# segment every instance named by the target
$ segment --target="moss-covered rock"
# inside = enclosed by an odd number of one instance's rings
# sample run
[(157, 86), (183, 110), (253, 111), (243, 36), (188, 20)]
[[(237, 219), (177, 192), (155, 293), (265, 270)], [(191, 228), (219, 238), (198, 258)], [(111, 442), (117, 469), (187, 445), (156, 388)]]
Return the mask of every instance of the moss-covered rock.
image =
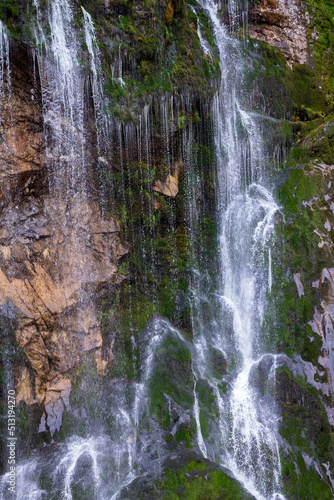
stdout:
[(180, 499), (197, 500), (250, 500), (254, 499), (233, 476), (227, 469), (221, 468), (216, 464), (205, 459), (191, 450), (186, 450), (175, 454), (174, 453), (172, 458), (167, 458), (163, 464), (163, 470), (160, 478), (149, 476), (146, 478), (139, 478), (135, 480), (127, 487), (122, 490), (119, 498), (130, 500), (147, 498), (158, 499), (171, 499), (176, 500)]
[(282, 474), (285, 492), (289, 498), (311, 499), (316, 498), (323, 499), (332, 498), (332, 489), (330, 480), (327, 475), (327, 469), (332, 470), (334, 463), (333, 430), (328, 422), (328, 418), (319, 394), (315, 388), (309, 385), (302, 376), (293, 376), (290, 370), (286, 367), (278, 371), (276, 381), (277, 396), (282, 416), (282, 423), (280, 427), (280, 432), (286, 444), (283, 449), (282, 466)]
[[(169, 336), (164, 340), (155, 353), (155, 362), (151, 378), (148, 385), (148, 392), (150, 400), (150, 411), (152, 415), (156, 415), (161, 424), (167, 427), (174, 426), (175, 422), (171, 422), (171, 415), (169, 415), (170, 399), (185, 411), (190, 409), (193, 404), (193, 388), (194, 384), (191, 360), (191, 354), (188, 347), (174, 336)], [(188, 440), (183, 430), (179, 437), (179, 441)]]

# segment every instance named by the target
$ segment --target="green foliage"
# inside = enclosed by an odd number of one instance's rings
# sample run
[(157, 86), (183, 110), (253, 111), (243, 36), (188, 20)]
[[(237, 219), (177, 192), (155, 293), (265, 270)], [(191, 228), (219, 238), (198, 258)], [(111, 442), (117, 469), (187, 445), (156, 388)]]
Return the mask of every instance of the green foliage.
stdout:
[(325, 96), (323, 91), (319, 85), (317, 79), (315, 72), (304, 66), (294, 65), (293, 70), (288, 72), (288, 88), (293, 112), (300, 120), (305, 121), (310, 120), (322, 115), (326, 109)]
[(163, 494), (162, 498), (177, 500), (183, 498), (190, 500), (198, 500), (202, 499), (213, 500), (238, 500), (249, 499), (252, 497), (246, 493), (237, 482), (226, 475), (223, 471), (211, 469), (204, 463), (192, 461), (190, 462), (180, 470), (173, 469), (165, 471), (165, 476), (162, 482), (157, 486)]
[(200, 410), (200, 415), (199, 415), (202, 437), (205, 439), (209, 437), (209, 427), (208, 420), (204, 411), (202, 410)]
[[(104, 67), (108, 70), (121, 51), (123, 62), (123, 79), (125, 85), (120, 84), (118, 80), (110, 77), (110, 81), (106, 87), (106, 92), (110, 97), (110, 111), (113, 116), (130, 119), (136, 117), (135, 107), (141, 108), (149, 95), (186, 88), (207, 95), (213, 92), (209, 81), (220, 74), (219, 64), (214, 55), (210, 59), (202, 52), (197, 33), (192, 24), (193, 13), (187, 6), (184, 0), (175, 0), (171, 2), (158, 3), (151, 1), (144, 2), (139, 8), (136, 2), (115, 0), (110, 4), (111, 16), (103, 16), (101, 7), (86, 0), (83, 4), (93, 16), (96, 22), (101, 43), (100, 48), (104, 61)], [(200, 12), (200, 16), (203, 34), (213, 46), (214, 45), (206, 13)], [(114, 42), (113, 32), (116, 27), (120, 32), (120, 41)], [(107, 39), (113, 39), (113, 46), (111, 51)]]
[[(293, 169), (284, 185), (279, 191), (279, 200), (284, 208), (285, 223), (278, 227), (277, 237), (282, 241), (281, 251), (273, 254), (279, 260), (274, 267), (276, 275), (273, 292), (277, 302), (276, 320), (278, 324), (278, 338), (281, 348), (290, 355), (297, 352), (301, 354), (303, 358), (316, 364), (322, 348), (322, 340), (320, 336), (314, 333), (308, 323), (312, 319), (315, 309), (319, 303), (319, 291), (311, 285), (319, 279), (322, 269), (329, 265), (332, 259), (331, 250), (331, 234), (326, 231), (324, 227), (327, 219), (332, 220), (332, 216), (326, 198), (329, 178), (325, 178), (317, 166), (307, 165), (303, 168), (299, 167)], [(300, 278), (304, 286), (304, 293), (300, 298), (293, 277), (295, 273), (300, 273)], [(291, 156), (303, 157), (303, 150), (296, 149), (292, 151)], [(323, 238), (329, 244), (321, 243)], [(282, 261), (285, 267), (282, 270)], [(289, 164), (296, 165), (292, 161)]]
[(17, 18), (19, 14), (19, 12), (18, 5), (16, 0), (1, 0), (0, 3), (0, 18), (5, 21), (7, 21), (9, 17), (10, 18)]
[[(171, 398), (176, 404), (180, 405), (184, 408), (189, 408), (193, 403), (193, 395), (192, 391), (193, 385), (193, 378), (191, 366), (191, 357), (190, 353), (187, 349), (174, 339), (168, 338), (164, 342), (159, 348), (155, 358), (159, 360), (155, 365), (149, 385), (150, 409), (151, 414), (156, 415), (161, 423), (163, 423), (165, 416), (164, 412), (167, 405), (168, 398)], [(183, 429), (179, 439), (185, 439), (185, 430)], [(169, 424), (169, 419), (165, 423)]]
[[(333, 434), (318, 391), (308, 383), (306, 379), (299, 376), (293, 376), (290, 370), (286, 367), (277, 371), (277, 388), (281, 406), (282, 422), (280, 428), (280, 433), (287, 443), (285, 450), (286, 455), (282, 458), (282, 472), (285, 491), (289, 498), (307, 499), (320, 498), (330, 498), (330, 485), (326, 477), (326, 470), (322, 465), (327, 462), (331, 467), (334, 462)], [(305, 465), (302, 454), (313, 462), (313, 465)], [(318, 471), (322, 472), (322, 477), (317, 471), (314, 464), (317, 464)]]
[(294, 459), (282, 459), (282, 473), (284, 488), (284, 492), (288, 498), (294, 498), (304, 500), (332, 500), (332, 491), (330, 485), (325, 483), (323, 479), (319, 475), (312, 467), (306, 465), (301, 453), (298, 453)]

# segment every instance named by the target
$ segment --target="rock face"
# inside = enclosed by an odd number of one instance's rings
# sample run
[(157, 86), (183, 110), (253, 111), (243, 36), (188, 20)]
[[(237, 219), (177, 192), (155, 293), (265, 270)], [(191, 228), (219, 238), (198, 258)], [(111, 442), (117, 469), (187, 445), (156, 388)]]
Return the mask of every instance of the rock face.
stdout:
[(165, 180), (163, 181), (157, 179), (153, 187), (154, 191), (165, 195), (169, 197), (174, 198), (177, 196), (179, 188), (178, 186), (179, 182), (179, 175), (180, 171), (183, 166), (183, 161), (177, 161), (173, 167), (173, 173), (168, 174)]
[[(117, 275), (119, 259), (129, 251), (120, 241), (120, 229), (117, 221), (111, 217), (102, 217), (98, 202), (89, 192), (89, 185), (78, 199), (66, 187), (67, 180), (65, 175), (56, 194), (49, 186), (48, 164), (45, 152), (45, 135), (48, 130), (44, 127), (39, 85), (30, 52), (12, 45), (10, 52), (10, 78), (5, 78), (2, 99), (1, 117), (0, 172), (1, 181), (0, 263), (0, 308), (4, 314), (15, 315), (17, 324), (16, 333), (18, 342), (23, 349), (35, 374), (35, 381), (31, 385), (27, 368), (23, 369), (19, 378), (17, 399), (28, 404), (44, 402), (49, 427), (52, 432), (60, 429), (62, 409), (67, 407), (71, 383), (62, 377), (78, 364), (83, 353), (91, 351), (95, 353), (98, 370), (102, 373), (109, 359), (102, 359), (102, 338), (95, 306), (97, 294), (101, 294), (104, 286), (108, 285), (108, 289), (119, 284), (123, 278)], [(71, 169), (71, 159), (64, 159), (65, 171)], [(59, 391), (53, 384), (55, 380), (60, 387)]]
[(268, 43), (281, 51), (286, 59), (290, 67), (295, 63), (304, 64), (308, 61), (308, 54), (307, 33), (306, 28), (308, 21), (308, 17), (300, 0), (261, 0), (261, 2), (256, 4), (250, 12), (249, 37)]
[[(330, 392), (334, 395), (334, 301), (334, 271), (333, 267), (328, 269), (323, 269), (319, 281), (314, 283), (314, 286), (319, 289), (321, 300), (322, 311), (316, 311), (310, 324), (314, 332), (322, 337), (323, 341), (323, 356), (319, 358), (319, 362), (327, 371), (330, 383), (332, 387)], [(332, 408), (332, 421), (334, 424), (334, 411)]]

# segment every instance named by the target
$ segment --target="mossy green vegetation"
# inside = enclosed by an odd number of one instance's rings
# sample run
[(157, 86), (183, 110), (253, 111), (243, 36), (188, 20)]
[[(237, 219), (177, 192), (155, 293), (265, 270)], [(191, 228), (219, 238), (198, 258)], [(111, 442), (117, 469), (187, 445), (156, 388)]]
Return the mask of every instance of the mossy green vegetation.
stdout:
[[(298, 146), (291, 153), (291, 158), (286, 164), (293, 168), (283, 187), (279, 189), (279, 200), (284, 209), (284, 223), (278, 226), (277, 236), (282, 242), (282, 252), (276, 256), (280, 263), (275, 267), (276, 279), (274, 286), (274, 295), (281, 293), (281, 298), (277, 298), (278, 304), (276, 315), (278, 323), (278, 335), (281, 348), (290, 355), (294, 353), (301, 353), (304, 359), (316, 363), (322, 347), (322, 340), (320, 336), (314, 333), (308, 324), (312, 318), (316, 308), (320, 306), (320, 298), (319, 291), (313, 284), (320, 278), (321, 270), (331, 265), (332, 257), (333, 236), (331, 228), (334, 221), (331, 209), (330, 186), (333, 181), (330, 168), (321, 165), (322, 156), (318, 161), (314, 160), (307, 164), (297, 163), (293, 157), (304, 158), (305, 149), (296, 149), (302, 146)], [(299, 296), (294, 276), (299, 275), (304, 289), (303, 293)], [(311, 132), (305, 141), (311, 140)]]
[[(188, 89), (204, 94), (212, 94), (211, 81), (219, 76), (220, 68), (214, 50), (211, 57), (206, 56), (201, 49), (197, 32), (195, 16), (189, 5), (182, 0), (171, 1), (161, 0), (157, 2), (140, 2), (133, 0), (126, 1), (112, 1), (109, 8), (105, 9), (102, 2), (83, 2), (84, 7), (91, 13), (97, 25), (97, 33), (106, 71), (109, 76), (109, 81), (105, 87), (106, 94), (110, 97), (110, 113), (123, 119), (136, 119), (138, 109), (142, 108), (149, 95)], [(208, 18), (196, 2), (192, 2), (201, 10), (200, 17), (204, 35), (212, 45), (213, 41), (209, 28)], [(122, 59), (122, 75), (110, 73), (109, 67), (114, 67), (118, 58)], [(120, 70), (115, 68), (116, 73)], [(121, 83), (119, 77), (123, 78)]]
[[(244, 85), (248, 92), (255, 96), (255, 102), (251, 102), (253, 107), (262, 113), (264, 109), (271, 116), (278, 119), (286, 119), (290, 108), (288, 94), (288, 76), (289, 70), (285, 60), (281, 53), (273, 47), (262, 42), (251, 39), (247, 39), (244, 49), (243, 56), (247, 59), (248, 63), (245, 73), (245, 77)], [(257, 88), (257, 92), (253, 91)]]
[(20, 2), (16, 0), (0, 0), (0, 19), (6, 26), (10, 33), (12, 37), (16, 38), (19, 36), (21, 28), (18, 24), (19, 10), (21, 6), (22, 0)]
[(283, 420), (280, 429), (281, 434), (288, 444), (282, 457), (282, 475), (285, 493), (290, 498), (311, 499), (316, 498), (323, 499), (332, 498), (333, 491), (328, 477), (326, 473), (326, 464), (331, 470), (334, 464), (333, 433), (318, 392), (315, 388), (309, 385), (305, 379), (299, 376), (293, 376), (288, 367), (278, 370), (277, 377), (277, 388)]
[(334, 97), (334, 67), (333, 63), (334, 47), (334, 39), (333, 35), (334, 27), (334, 8), (332, 0), (303, 0), (309, 14), (310, 22), (308, 27), (310, 48), (314, 58), (317, 69), (321, 76), (321, 84), (326, 94), (326, 102), (332, 106)]
[[(150, 158), (145, 162), (138, 159), (138, 152), (133, 149), (133, 141), (139, 139), (134, 133), (136, 125), (125, 125), (121, 138), (115, 137), (116, 150), (126, 150), (126, 159), (120, 163), (96, 170), (96, 185), (101, 191), (101, 206), (105, 212), (115, 214), (120, 222), (122, 236), (130, 251), (118, 274), (124, 279), (119, 293), (102, 301), (100, 314), (104, 336), (112, 330), (116, 332), (114, 348), (118, 351), (118, 338), (129, 345), (132, 334), (136, 338), (154, 312), (166, 317), (185, 333), (191, 335), (191, 325), (189, 287), (193, 274), (193, 269), (202, 266), (210, 269), (214, 277), (214, 263), (217, 256), (217, 228), (214, 205), (215, 189), (215, 177), (213, 173), (212, 136), (206, 120), (208, 110), (206, 102), (194, 95), (196, 106), (191, 110), (179, 105), (183, 102), (177, 95), (165, 94), (163, 102), (154, 99), (148, 111), (153, 134), (150, 138), (144, 135), (140, 137), (141, 147), (145, 151), (145, 140), (151, 141)], [(200, 183), (202, 196), (198, 204), (198, 222), (192, 228), (189, 213), (192, 202), (190, 195), (196, 183)], [(189, 172), (182, 158), (183, 141), (190, 129), (193, 136), (191, 147), (194, 171)], [(157, 186), (157, 182), (163, 185), (171, 174), (177, 181), (178, 191), (175, 197), (164, 194)], [(171, 131), (167, 140), (170, 145), (169, 154), (165, 154), (165, 146), (161, 139), (165, 134), (165, 125), (161, 117), (165, 115)], [(127, 134), (134, 140), (126, 143), (125, 138)], [(201, 242), (195, 251), (194, 240)]]
[(316, 499), (323, 500), (331, 500), (333, 497), (333, 492), (331, 486), (310, 466), (306, 464), (301, 453), (299, 453), (292, 459), (282, 459), (282, 475), (285, 495), (289, 498), (305, 500), (312, 500)]
[(222, 470), (210, 468), (203, 462), (191, 461), (180, 470), (172, 469), (166, 471), (162, 482), (157, 485), (162, 494), (162, 499), (170, 499), (177, 500), (183, 498), (190, 500), (198, 500), (202, 499), (213, 500), (237, 500), (250, 499), (253, 497), (247, 494), (242, 488), (239, 483), (225, 474)]
[(156, 360), (152, 376), (148, 385), (148, 391), (150, 399), (150, 411), (152, 415), (156, 415), (161, 424), (170, 425), (170, 420), (166, 414), (169, 407), (168, 403), (169, 397), (178, 405), (185, 409), (189, 409), (193, 403), (193, 387), (194, 383), (193, 378), (190, 352), (185, 345), (183, 346), (177, 341), (171, 338), (167, 338), (159, 347), (156, 354)]
[(18, 17), (19, 13), (19, 11), (18, 4), (16, 0), (1, 0), (0, 3), (0, 16), (1, 20), (6, 21), (9, 19), (13, 19)]

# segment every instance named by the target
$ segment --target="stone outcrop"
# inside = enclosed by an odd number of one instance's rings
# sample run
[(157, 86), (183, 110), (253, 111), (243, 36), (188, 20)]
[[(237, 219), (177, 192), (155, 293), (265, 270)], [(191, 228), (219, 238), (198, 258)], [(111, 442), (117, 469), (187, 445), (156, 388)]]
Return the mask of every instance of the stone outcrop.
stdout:
[(179, 188), (178, 186), (179, 182), (179, 175), (180, 171), (183, 166), (183, 162), (180, 160), (174, 164), (173, 169), (173, 173), (169, 173), (163, 181), (158, 179), (155, 182), (153, 189), (154, 191), (165, 195), (169, 197), (174, 198), (177, 196)]
[(255, 5), (250, 12), (249, 37), (268, 43), (282, 52), (290, 67), (295, 63), (303, 64), (307, 63), (308, 56), (307, 32), (306, 27), (308, 23), (308, 16), (304, 9), (301, 0), (263, 0)]
[(0, 194), (3, 195), (3, 191), (9, 193), (10, 182), (21, 183), (26, 182), (31, 174), (41, 169), (45, 162), (45, 157), (43, 145), (43, 123), (40, 102), (40, 94), (37, 84), (38, 75), (32, 71), (33, 63), (32, 53), (11, 43), (10, 61), (9, 62), (10, 78), (1, 84), (0, 104), (1, 102), (0, 143)]
[[(0, 130), (2, 140), (0, 144), (0, 212), (0, 311), (6, 315), (15, 316), (17, 340), (29, 360), (32, 371), (26, 367), (21, 370), (17, 385), (17, 402), (23, 401), (29, 405), (37, 403), (45, 405), (45, 420), (52, 434), (60, 428), (62, 411), (69, 406), (68, 398), (72, 383), (64, 376), (78, 364), (83, 353), (92, 352), (95, 356), (98, 370), (101, 375), (112, 358), (111, 352), (102, 355), (103, 342), (95, 305), (106, 286), (109, 290), (119, 285), (124, 278), (117, 274), (119, 261), (129, 250), (121, 243), (119, 224), (115, 218), (102, 216), (98, 202), (90, 193), (89, 186), (76, 198), (66, 187), (66, 175), (56, 192), (50, 185), (49, 167), (45, 150), (45, 131), (38, 78), (30, 51), (11, 45), (11, 80), (5, 79), (3, 88)], [(71, 167), (71, 159), (63, 159), (68, 171)]]

